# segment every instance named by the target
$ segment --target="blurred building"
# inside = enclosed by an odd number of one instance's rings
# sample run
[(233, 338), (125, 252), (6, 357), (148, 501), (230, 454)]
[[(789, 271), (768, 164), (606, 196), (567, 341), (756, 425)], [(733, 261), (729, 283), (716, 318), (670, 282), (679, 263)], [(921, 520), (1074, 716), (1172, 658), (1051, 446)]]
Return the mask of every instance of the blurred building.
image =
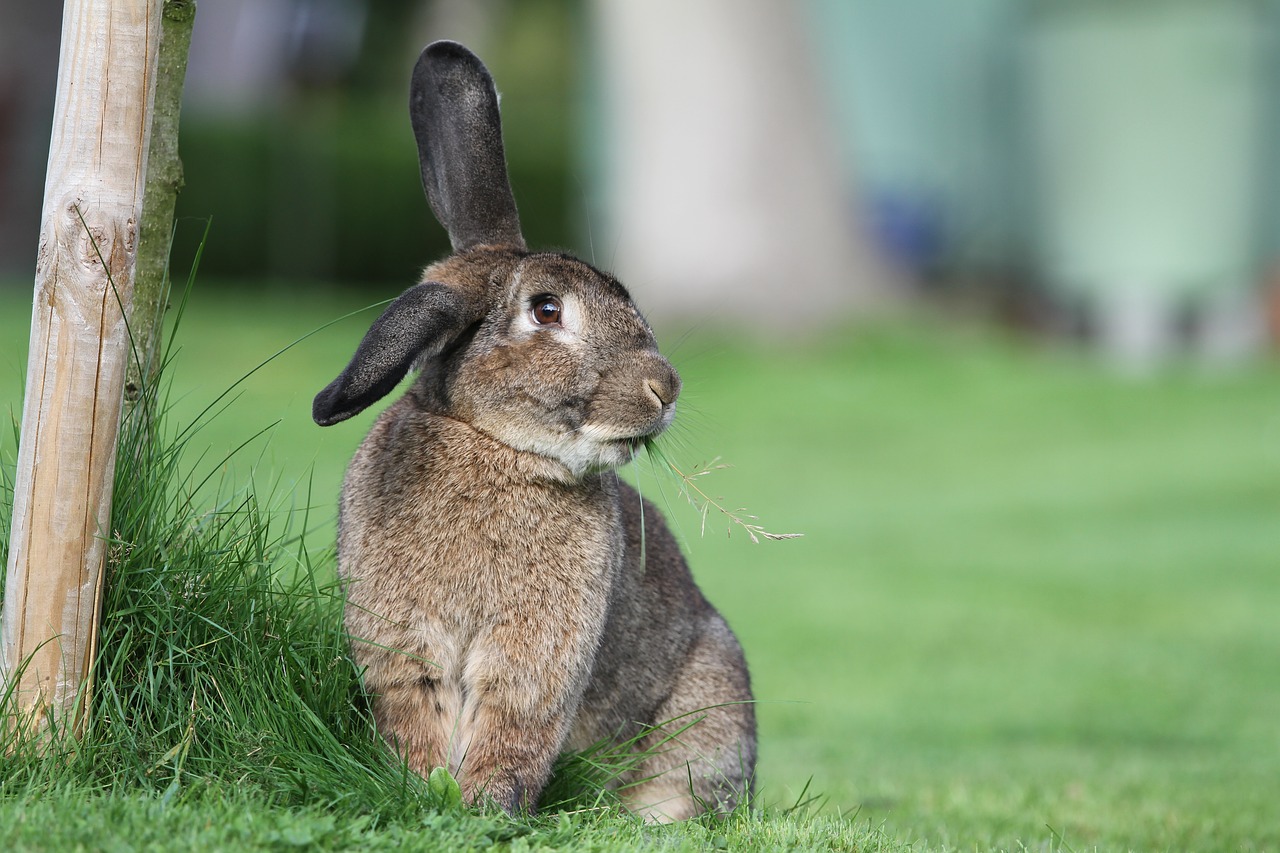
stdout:
[(1151, 0), (1132, 4), (1037, 3), (1024, 13), (1017, 36), (1018, 68), (1025, 82), (1020, 115), (1029, 160), (1034, 230), (1031, 242), (1036, 271), (1055, 297), (1088, 313), (1104, 350), (1123, 366), (1144, 369), (1183, 347), (1211, 359), (1234, 358), (1256, 348), (1265, 333), (1264, 302), (1258, 286), (1268, 249), (1264, 242), (1267, 190), (1275, 182), (1265, 148), (1271, 110), (1267, 91), (1274, 44), (1267, 8), (1253, 0)]

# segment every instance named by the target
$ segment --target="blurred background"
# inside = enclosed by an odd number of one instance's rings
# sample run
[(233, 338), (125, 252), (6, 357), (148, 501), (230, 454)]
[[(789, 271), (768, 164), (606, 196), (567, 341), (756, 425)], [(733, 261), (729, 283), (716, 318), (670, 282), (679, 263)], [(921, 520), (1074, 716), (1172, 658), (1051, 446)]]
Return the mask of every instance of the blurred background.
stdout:
[[(965, 0), (829, 0), (626, 4), (601, 0), (220, 0), (202, 7), (191, 54), (182, 129), (188, 180), (179, 214), (217, 223), (203, 269), (223, 279), (403, 284), (446, 246), (421, 201), (404, 107), (405, 72), (424, 43), (444, 33), (473, 44), (492, 66), (504, 94), (511, 169), (531, 245), (570, 248), (617, 272), (641, 292), (650, 311), (785, 328), (921, 297), (979, 309), (1008, 321), (1093, 341), (1120, 365), (1141, 369), (1179, 351), (1222, 360), (1258, 352), (1276, 325), (1271, 271), (1280, 248), (1280, 219), (1273, 203), (1280, 175), (1263, 153), (1277, 136), (1275, 37), (1280, 5), (1272, 0)], [(56, 68), (59, 4), (7, 3), (0, 52), (0, 273), (10, 281), (30, 278)], [(180, 228), (179, 252), (190, 252), (202, 229)]]
[[(443, 36), (467, 43), (489, 63), (500, 91), (513, 185), (530, 247), (569, 249), (620, 276), (652, 319), (686, 380), (672, 455), (691, 468), (720, 457), (736, 467), (708, 475), (709, 493), (803, 539), (755, 546), (724, 516), (703, 534), (672, 473), (646, 462), (632, 475), (664, 504), (708, 593), (743, 637), (761, 701), (763, 797), (786, 806), (810, 789), (897, 839), (967, 847), (1052, 841), (1178, 850), (1280, 846), (1270, 812), (1280, 794), (1280, 583), (1280, 372), (1271, 350), (1280, 332), (1280, 172), (1277, 168), (1280, 0), (378, 0), (204, 0), (197, 15), (181, 126), (186, 188), (180, 196), (174, 278), (182, 279), (212, 219), (174, 380), (176, 415), (191, 416), (264, 358), (337, 316), (398, 293), (449, 246), (423, 200), (406, 109), (408, 71), (424, 43)], [(0, 399), (18, 410), (59, 39), (60, 4), (3, 0), (0, 36)], [(217, 470), (224, 451), (274, 423), (245, 466), (284, 492), (310, 492), (321, 546), (332, 536), (332, 503), (345, 462), (374, 414), (327, 432), (309, 423), (309, 397), (339, 370), (373, 316), (367, 312), (308, 338), (236, 388), (237, 403), (203, 430), (213, 450), (198, 463)]]

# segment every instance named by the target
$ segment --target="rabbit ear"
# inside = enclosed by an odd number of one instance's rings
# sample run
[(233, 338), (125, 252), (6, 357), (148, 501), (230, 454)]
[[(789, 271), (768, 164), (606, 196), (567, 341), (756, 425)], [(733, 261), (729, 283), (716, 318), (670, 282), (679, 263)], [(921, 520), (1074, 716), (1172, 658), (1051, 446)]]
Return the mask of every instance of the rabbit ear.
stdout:
[(505, 162), (497, 94), (492, 78), (480, 60), (463, 46), (452, 41), (436, 41), (423, 50), (413, 72), (410, 99), (410, 114), (418, 145), (422, 180), (428, 200), (438, 220), (446, 228), (455, 252), (485, 243), (525, 248)]
[(313, 418), (320, 426), (329, 426), (354, 416), (389, 393), (407, 373), (417, 358), (438, 355), (462, 332), (482, 317), (483, 308), (479, 302), (470, 300), (453, 288), (433, 282), (426, 282), (409, 289), (394, 301), (374, 323), (359, 345), (351, 361), (341, 374), (315, 397), (313, 403)]

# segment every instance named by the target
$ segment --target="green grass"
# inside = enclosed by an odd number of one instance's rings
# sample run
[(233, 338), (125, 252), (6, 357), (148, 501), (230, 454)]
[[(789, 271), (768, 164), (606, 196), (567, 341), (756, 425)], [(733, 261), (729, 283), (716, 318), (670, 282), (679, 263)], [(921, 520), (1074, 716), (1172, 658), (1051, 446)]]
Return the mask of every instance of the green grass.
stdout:
[[(1221, 375), (1180, 368), (1141, 383), (1114, 378), (1083, 357), (919, 318), (836, 332), (791, 348), (697, 334), (671, 347), (686, 382), (681, 414), (665, 453), (684, 466), (720, 458), (734, 466), (698, 481), (708, 492), (758, 515), (769, 531), (806, 533), (802, 540), (754, 545), (711, 513), (705, 538), (674, 477), (642, 462), (635, 476), (683, 534), (696, 575), (743, 639), (760, 703), (762, 815), (653, 831), (609, 815), (512, 822), (439, 811), (402, 779), (371, 772), (348, 801), (296, 782), (332, 771), (305, 761), (377, 768), (348, 671), (317, 678), (311, 700), (331, 717), (276, 748), (283, 770), (256, 771), (254, 761), (210, 748), (232, 738), (209, 733), (205, 761), (238, 769), (222, 774), (183, 768), (203, 782), (160, 782), (65, 770), (44, 781), (10, 771), (0, 790), (0, 848), (210, 848), (481, 847), (503, 839), (513, 848), (746, 847), (826, 849), (1132, 849), (1263, 850), (1280, 848), (1274, 804), (1280, 799), (1280, 369), (1271, 363)], [(324, 431), (309, 422), (309, 398), (344, 365), (371, 314), (317, 333), (260, 370), (237, 390), (239, 397), (197, 433), (185, 452), (196, 471), (225, 473), (224, 497), (252, 479), (285, 506), (298, 483), (311, 489), (311, 558), (321, 585), (341, 469), (373, 415)], [(202, 281), (184, 324), (173, 372), (173, 423), (185, 423), (238, 378), (290, 341), (357, 306), (391, 295), (227, 289)], [(0, 291), (0, 383), (0, 401), (19, 409), (27, 294)], [(276, 648), (331, 655), (332, 611), (296, 605), (296, 626)], [(305, 580), (306, 556), (264, 546), (234, 581), (267, 596), (250, 567), (267, 562)], [(826, 809), (785, 815), (810, 780)], [(272, 431), (224, 466), (222, 455), (273, 422)], [(172, 721), (190, 714), (187, 694), (166, 697)], [(241, 659), (203, 661), (210, 677)], [(212, 733), (219, 724), (211, 704), (199, 727)], [(11, 461), (14, 443), (6, 431), (0, 452)]]

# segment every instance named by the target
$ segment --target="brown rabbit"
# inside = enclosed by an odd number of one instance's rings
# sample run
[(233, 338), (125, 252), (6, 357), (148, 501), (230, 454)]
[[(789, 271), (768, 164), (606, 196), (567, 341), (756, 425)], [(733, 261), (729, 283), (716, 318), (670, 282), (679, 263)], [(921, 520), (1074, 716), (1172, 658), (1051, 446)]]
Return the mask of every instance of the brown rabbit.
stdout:
[(656, 510), (612, 472), (671, 424), (681, 383), (625, 289), (615, 279), (568, 255), (527, 252), (507, 176), (495, 87), (484, 65), (463, 46), (442, 40), (425, 48), (413, 72), (410, 106), (426, 195), (456, 250), (389, 306), (366, 334), (349, 365), (313, 402), (315, 422), (328, 426), (352, 416), (390, 392), (416, 363), (421, 372), (409, 391), (381, 414), (349, 466), (341, 496), (338, 566), (347, 590), (346, 622), (380, 730), (414, 770), (424, 775), (443, 765), (457, 776), (469, 803), (491, 798), (507, 811), (534, 807), (559, 752), (638, 737), (639, 763), (616, 783), (625, 802), (652, 821), (731, 809), (749, 795), (756, 756), (755, 721), (747, 669), (737, 638), (696, 587), (675, 541)]

